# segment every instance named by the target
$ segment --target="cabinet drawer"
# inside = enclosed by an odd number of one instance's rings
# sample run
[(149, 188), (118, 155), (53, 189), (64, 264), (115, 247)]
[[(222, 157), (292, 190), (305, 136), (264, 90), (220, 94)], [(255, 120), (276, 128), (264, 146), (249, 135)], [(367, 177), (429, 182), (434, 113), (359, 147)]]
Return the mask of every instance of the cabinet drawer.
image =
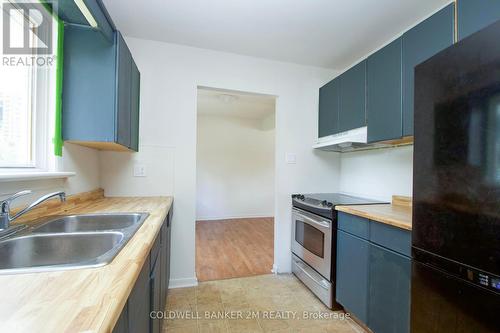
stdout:
[(338, 212), (338, 229), (342, 230), (362, 238), (365, 239), (369, 239), (369, 220), (364, 218), (342, 212)]
[(385, 247), (403, 255), (410, 257), (411, 255), (411, 232), (398, 228), (387, 225), (379, 222), (371, 221), (370, 226), (370, 241)]

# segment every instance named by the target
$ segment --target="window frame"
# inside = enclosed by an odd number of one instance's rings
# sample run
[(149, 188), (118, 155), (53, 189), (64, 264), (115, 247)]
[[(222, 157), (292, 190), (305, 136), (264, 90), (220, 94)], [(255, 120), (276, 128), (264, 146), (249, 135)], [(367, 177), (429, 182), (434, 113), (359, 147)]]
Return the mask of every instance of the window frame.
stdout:
[[(52, 136), (55, 130), (56, 89), (56, 67), (55, 62), (50, 66), (31, 66), (31, 84), (30, 101), (31, 133), (31, 159), (30, 163), (22, 165), (8, 164), (4, 165), (0, 164), (0, 174), (5, 175), (15, 175), (25, 173), (35, 173), (52, 172), (57, 171), (57, 163), (56, 158), (50, 149), (53, 147)], [(57, 40), (57, 20), (52, 16), (53, 23), (52, 34), (53, 40)], [(37, 39), (32, 33), (30, 43), (36, 44)], [(53, 54), (57, 57), (57, 51), (55, 48)], [(34, 50), (31, 56), (37, 56)], [(29, 16), (24, 18), (29, 21)]]

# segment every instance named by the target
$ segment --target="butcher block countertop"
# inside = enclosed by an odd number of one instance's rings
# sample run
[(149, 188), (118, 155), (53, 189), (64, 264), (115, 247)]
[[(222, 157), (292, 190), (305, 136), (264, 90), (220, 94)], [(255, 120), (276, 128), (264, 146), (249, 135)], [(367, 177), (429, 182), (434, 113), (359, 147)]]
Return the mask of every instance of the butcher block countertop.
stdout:
[(97, 268), (10, 275), (0, 275), (0, 332), (111, 332), (125, 304), (162, 224), (173, 202), (172, 197), (150, 197), (104, 198), (101, 190), (69, 197), (66, 203), (58, 203), (54, 200), (41, 208), (42, 215), (51, 215), (106, 212), (149, 212), (149, 216), (122, 250), (109, 265)]
[(357, 205), (345, 206), (336, 206), (336, 210), (355, 215), (375, 221), (403, 229), (408, 230), (412, 230), (412, 212), (411, 199), (406, 197), (397, 196), (393, 196), (392, 204)]

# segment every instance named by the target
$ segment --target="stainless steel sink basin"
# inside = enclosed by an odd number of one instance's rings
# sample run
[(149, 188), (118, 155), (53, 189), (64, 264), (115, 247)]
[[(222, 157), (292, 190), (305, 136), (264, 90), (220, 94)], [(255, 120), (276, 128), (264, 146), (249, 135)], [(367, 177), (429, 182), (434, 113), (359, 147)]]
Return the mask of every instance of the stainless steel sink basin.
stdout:
[(119, 245), (124, 239), (124, 234), (120, 232), (103, 232), (99, 233), (48, 234), (35, 234), (13, 238), (0, 242), (0, 269), (4, 274), (9, 273), (15, 273), (21, 271), (31, 271), (50, 270), (57, 267), (61, 269), (76, 268), (84, 266), (99, 266), (107, 263), (110, 258), (113, 259), (113, 249), (118, 250)]
[(113, 230), (119, 230), (142, 224), (143, 220), (148, 216), (144, 213), (119, 213), (117, 214), (95, 214), (75, 215), (59, 217), (49, 221), (34, 229), (38, 233), (53, 233), (76, 232), (98, 231)]
[(145, 213), (136, 213), (124, 214), (118, 213), (116, 214), (98, 214), (63, 216), (49, 219), (8, 238), (0, 240), (0, 274), (10, 274), (73, 269), (97, 267), (106, 265), (112, 261), (142, 224), (149, 214)]

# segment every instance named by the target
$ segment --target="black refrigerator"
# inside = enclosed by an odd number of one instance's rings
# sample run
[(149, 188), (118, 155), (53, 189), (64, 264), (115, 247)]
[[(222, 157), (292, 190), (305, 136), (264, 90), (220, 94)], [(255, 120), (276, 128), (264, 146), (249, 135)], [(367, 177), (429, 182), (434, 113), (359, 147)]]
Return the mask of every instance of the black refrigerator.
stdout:
[(414, 156), (413, 201), (411, 323), (411, 333), (500, 332), (500, 22), (492, 25), (443, 51), (416, 67), (415, 74)]

